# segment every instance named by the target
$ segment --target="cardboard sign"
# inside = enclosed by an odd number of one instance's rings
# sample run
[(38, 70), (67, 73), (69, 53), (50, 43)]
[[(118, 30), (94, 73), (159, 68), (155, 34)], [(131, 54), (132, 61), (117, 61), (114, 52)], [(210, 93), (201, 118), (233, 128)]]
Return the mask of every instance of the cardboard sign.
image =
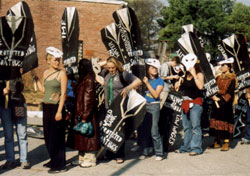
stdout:
[(66, 74), (68, 75), (70, 79), (74, 79), (77, 80), (78, 78), (78, 60), (79, 54), (78, 56), (79, 44), (79, 39), (78, 41), (79, 35), (79, 19), (77, 9), (74, 7), (66, 7), (64, 11), (62, 18), (61, 27), (62, 49), (63, 51), (63, 63), (66, 70)]
[(190, 32), (182, 34), (181, 38), (175, 43), (174, 47), (176, 52), (180, 58), (182, 58), (186, 55), (190, 53), (191, 53), (195, 54), (200, 62), (200, 66), (204, 75), (205, 81), (204, 87), (205, 89), (205, 95), (206, 97), (210, 97), (214, 95), (218, 92), (218, 87), (211, 68), (209, 63), (207, 59), (203, 48), (201, 44), (202, 43), (200, 38), (198, 38), (196, 34), (192, 32)]
[(106, 148), (111, 151), (111, 152), (116, 153), (124, 142), (125, 141), (125, 137), (130, 135), (133, 131), (137, 129), (143, 120), (146, 112), (146, 100), (139, 94), (134, 90), (131, 90), (128, 95), (127, 97), (122, 97), (120, 94), (115, 98), (110, 107), (111, 108), (107, 110), (107, 113), (101, 127), (101, 142), (104, 146)]
[(233, 68), (235, 73), (236, 73), (238, 82), (238, 89), (241, 90), (245, 88), (250, 86), (250, 60), (247, 48), (247, 44), (244, 36), (240, 34), (236, 35), (234, 34), (229, 37), (225, 39), (222, 40), (221, 44), (218, 45), (218, 48), (221, 52), (224, 58), (227, 58), (225, 59), (232, 57), (234, 58)]
[(119, 32), (118, 33), (118, 39), (120, 39), (120, 47), (124, 49), (126, 54), (125, 55), (126, 63), (129, 63), (133, 64), (134, 60), (138, 59), (138, 56), (142, 56), (143, 55), (142, 48), (142, 43), (139, 26), (137, 18), (134, 11), (130, 8), (124, 8), (118, 10), (113, 13), (113, 18), (114, 16), (116, 26)]
[(33, 23), (30, 19), (26, 17), (14, 16), (7, 16), (3, 17), (0, 17), (0, 68), (1, 66), (0, 73), (0, 79), (4, 79), (7, 80), (12, 79), (18, 76), (17, 74), (16, 76), (17, 71), (23, 66), (23, 61), (26, 55), (32, 36), (34, 32)]
[[(29, 71), (34, 69), (34, 68), (38, 67), (38, 63), (37, 48), (35, 31), (34, 31), (30, 40), (30, 43), (25, 56), (23, 60), (23, 67), (22, 65), (23, 70), (23, 74)], [(32, 28), (34, 28), (33, 20), (30, 9), (27, 3), (23, 1), (16, 4), (8, 10), (7, 15), (8, 16), (22, 16), (26, 17), (30, 20), (32, 24)]]
[[(181, 119), (182, 112), (181, 107), (183, 100), (182, 95), (179, 93), (174, 91), (170, 91), (166, 100), (162, 108), (160, 113), (161, 117), (160, 122), (161, 120), (160, 127), (160, 131), (165, 131), (163, 135), (167, 135), (165, 140), (167, 141), (168, 145), (168, 149), (172, 146), (174, 145), (176, 138), (177, 134), (177, 130), (179, 126), (179, 123)], [(163, 119), (167, 118), (168, 120), (166, 121)]]
[(245, 128), (246, 124), (247, 114), (247, 107), (249, 106), (248, 101), (245, 97), (245, 94), (242, 94), (239, 99), (238, 102), (239, 103), (235, 106), (234, 121), (234, 137), (242, 136), (241, 135), (242, 133)]

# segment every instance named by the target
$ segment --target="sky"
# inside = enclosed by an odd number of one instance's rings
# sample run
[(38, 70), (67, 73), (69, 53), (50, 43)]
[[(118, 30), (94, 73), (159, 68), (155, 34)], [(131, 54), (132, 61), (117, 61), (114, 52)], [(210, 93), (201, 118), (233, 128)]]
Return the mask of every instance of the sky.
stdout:
[(248, 6), (250, 6), (250, 0), (237, 0), (237, 2), (240, 2)]
[[(236, 2), (239, 2), (244, 4), (248, 6), (250, 6), (250, 0), (236, 0)], [(163, 3), (167, 5), (167, 3), (168, 5), (167, 0), (161, 0)]]
[[(250, 6), (250, 0), (237, 0), (235, 1), (240, 2), (248, 6)], [(165, 4), (167, 4), (167, 0), (160, 0)], [(120, 0), (105, 0), (108, 1), (122, 1)], [(148, 0), (144, 0), (146, 1)]]

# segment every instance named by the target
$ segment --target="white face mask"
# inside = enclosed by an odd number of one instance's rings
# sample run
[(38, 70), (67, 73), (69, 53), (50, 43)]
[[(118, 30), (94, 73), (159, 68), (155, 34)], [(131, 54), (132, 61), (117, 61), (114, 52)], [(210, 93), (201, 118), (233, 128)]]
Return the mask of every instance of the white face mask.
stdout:
[(97, 58), (92, 58), (91, 60), (93, 71), (97, 74), (101, 72), (101, 68), (99, 64), (98, 65), (98, 60), (100, 59)]
[(193, 67), (194, 67), (195, 63), (196, 65), (197, 59), (196, 55), (192, 54), (188, 54), (186, 55), (182, 58), (182, 63), (185, 67), (187, 71), (188, 70)]

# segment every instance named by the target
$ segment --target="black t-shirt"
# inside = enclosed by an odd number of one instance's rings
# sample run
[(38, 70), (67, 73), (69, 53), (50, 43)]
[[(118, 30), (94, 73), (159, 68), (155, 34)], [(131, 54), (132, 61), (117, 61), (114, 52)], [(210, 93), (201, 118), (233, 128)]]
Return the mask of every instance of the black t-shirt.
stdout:
[(202, 97), (202, 91), (199, 89), (198, 88), (195, 83), (195, 80), (194, 79), (188, 80), (185, 78), (183, 83), (182, 84), (180, 88), (180, 90), (183, 94), (183, 96), (187, 96), (193, 99), (197, 98), (198, 97)]

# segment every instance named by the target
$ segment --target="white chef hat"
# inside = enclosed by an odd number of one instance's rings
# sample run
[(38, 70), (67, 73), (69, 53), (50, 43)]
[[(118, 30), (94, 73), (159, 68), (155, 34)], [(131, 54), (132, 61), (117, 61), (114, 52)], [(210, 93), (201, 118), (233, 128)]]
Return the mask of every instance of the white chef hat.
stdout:
[(149, 65), (150, 65), (158, 69), (161, 67), (159, 60), (152, 58), (147, 58), (145, 61), (146, 64)]
[(52, 46), (51, 46), (47, 48), (46, 47), (46, 52), (51, 55), (52, 55), (56, 58), (61, 58), (63, 54), (64, 53), (60, 50)]
[(234, 62), (234, 58), (232, 57), (229, 58), (224, 60), (223, 60), (219, 62), (219, 65), (226, 64), (232, 64)]

